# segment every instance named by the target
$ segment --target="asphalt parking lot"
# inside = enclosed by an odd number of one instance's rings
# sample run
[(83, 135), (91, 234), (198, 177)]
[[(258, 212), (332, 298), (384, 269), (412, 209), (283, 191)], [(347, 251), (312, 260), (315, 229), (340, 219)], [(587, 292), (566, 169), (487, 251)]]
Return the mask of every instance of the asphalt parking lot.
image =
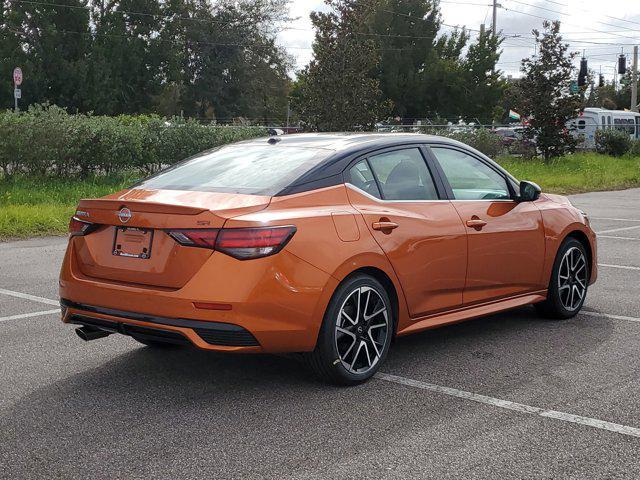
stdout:
[(0, 243), (0, 478), (555, 478), (640, 478), (640, 189), (572, 196), (573, 203), (588, 212), (599, 235), (599, 280), (589, 291), (584, 313), (566, 322), (540, 320), (529, 307), (400, 339), (395, 344), (381, 375), (361, 387), (337, 388), (318, 383), (301, 365), (285, 357), (220, 355), (188, 349), (165, 352), (153, 351), (121, 335), (84, 343), (73, 332), (73, 327), (60, 324), (57, 306), (57, 277), (67, 238), (49, 238)]

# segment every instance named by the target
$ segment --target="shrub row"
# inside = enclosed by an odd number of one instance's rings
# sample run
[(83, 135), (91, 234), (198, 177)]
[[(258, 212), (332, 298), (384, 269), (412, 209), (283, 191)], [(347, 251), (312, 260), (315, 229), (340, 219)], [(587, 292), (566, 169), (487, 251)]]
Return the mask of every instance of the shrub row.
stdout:
[(466, 144), (481, 152), (491, 158), (495, 158), (504, 152), (505, 148), (500, 137), (488, 129), (481, 128), (467, 131), (446, 131), (440, 134), (448, 137)]
[(507, 149), (503, 144), (501, 137), (496, 134), (488, 128), (473, 128), (459, 129), (443, 127), (437, 127), (423, 126), (416, 130), (423, 133), (451, 138), (466, 144), (485, 154), (491, 158), (496, 158), (501, 154), (506, 153)]
[(604, 154), (619, 157), (629, 153), (632, 156), (640, 156), (640, 141), (630, 139), (629, 133), (624, 131), (613, 129), (606, 130), (598, 130), (595, 137), (596, 147), (596, 152)]
[(204, 150), (235, 141), (266, 135), (266, 129), (257, 127), (221, 126), (203, 125), (196, 121), (179, 118), (166, 119), (155, 115), (122, 116), (112, 117), (77, 114), (68, 114), (64, 109), (53, 106), (36, 106), (22, 113), (0, 112), (0, 167), (5, 176), (17, 173), (60, 176), (98, 174), (104, 174), (131, 169), (150, 173)]

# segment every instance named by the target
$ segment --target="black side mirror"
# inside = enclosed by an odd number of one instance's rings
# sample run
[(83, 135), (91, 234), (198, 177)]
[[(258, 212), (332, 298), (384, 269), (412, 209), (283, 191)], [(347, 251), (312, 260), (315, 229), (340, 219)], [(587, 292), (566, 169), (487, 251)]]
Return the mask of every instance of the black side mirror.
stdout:
[(528, 181), (521, 181), (519, 188), (520, 188), (519, 199), (521, 201), (534, 201), (538, 199), (541, 193), (541, 189), (536, 183)]

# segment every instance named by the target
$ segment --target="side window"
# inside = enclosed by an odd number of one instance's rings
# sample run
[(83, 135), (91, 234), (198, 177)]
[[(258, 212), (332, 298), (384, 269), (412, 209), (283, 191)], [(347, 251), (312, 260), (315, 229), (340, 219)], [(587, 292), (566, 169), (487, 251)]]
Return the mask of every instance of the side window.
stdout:
[(369, 162), (379, 183), (384, 199), (389, 200), (434, 200), (438, 199), (436, 187), (419, 148), (410, 148), (369, 156)]
[(365, 159), (350, 168), (349, 173), (350, 183), (369, 194), (378, 198), (382, 198), (372, 173)]
[(510, 192), (505, 178), (489, 166), (472, 156), (456, 150), (444, 148), (432, 147), (433, 152), (439, 162), (452, 189), (455, 199), (467, 200), (511, 199)]

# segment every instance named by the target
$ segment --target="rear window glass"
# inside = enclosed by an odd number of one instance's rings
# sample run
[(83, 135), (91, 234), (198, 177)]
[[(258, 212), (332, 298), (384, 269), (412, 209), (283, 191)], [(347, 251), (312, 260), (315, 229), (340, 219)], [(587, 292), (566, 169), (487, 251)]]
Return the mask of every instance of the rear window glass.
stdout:
[(332, 154), (332, 150), (312, 148), (246, 145), (233, 145), (219, 148), (202, 154), (178, 164), (156, 175), (137, 184), (135, 188), (226, 192), (263, 195), (274, 195), (310, 169)]

